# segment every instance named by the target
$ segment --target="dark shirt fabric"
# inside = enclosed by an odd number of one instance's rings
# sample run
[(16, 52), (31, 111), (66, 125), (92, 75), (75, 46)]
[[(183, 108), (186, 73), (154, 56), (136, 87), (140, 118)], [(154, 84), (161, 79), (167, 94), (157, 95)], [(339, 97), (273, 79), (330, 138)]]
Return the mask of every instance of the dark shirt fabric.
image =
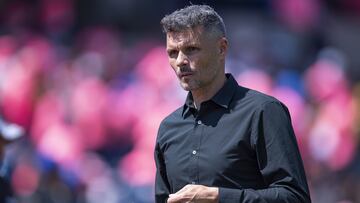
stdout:
[(202, 103), (199, 110), (195, 109), (191, 93), (188, 94), (185, 104), (163, 120), (159, 128), (155, 149), (155, 161), (157, 169), (155, 185), (155, 198), (157, 203), (166, 203), (169, 194), (175, 193), (187, 184), (196, 184), (219, 187), (219, 203), (226, 203), (276, 203), (306, 203), (311, 202), (303, 165), (291, 123), (289, 112), (283, 104), (274, 98), (253, 90), (239, 86), (231, 74), (226, 74), (227, 79), (223, 87), (209, 100)]

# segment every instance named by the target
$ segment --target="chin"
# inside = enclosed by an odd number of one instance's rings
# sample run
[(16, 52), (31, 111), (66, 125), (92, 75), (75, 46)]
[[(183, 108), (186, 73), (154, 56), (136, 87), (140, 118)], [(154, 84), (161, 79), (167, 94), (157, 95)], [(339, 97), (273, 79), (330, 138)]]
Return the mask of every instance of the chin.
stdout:
[(181, 87), (186, 91), (193, 91), (199, 89), (197, 86), (193, 86), (188, 84), (181, 83)]
[(182, 88), (186, 91), (191, 91), (192, 89), (190, 85), (186, 83), (182, 83), (182, 81), (180, 84)]
[(186, 91), (191, 91), (191, 88), (188, 87), (190, 86), (182, 85), (180, 86)]

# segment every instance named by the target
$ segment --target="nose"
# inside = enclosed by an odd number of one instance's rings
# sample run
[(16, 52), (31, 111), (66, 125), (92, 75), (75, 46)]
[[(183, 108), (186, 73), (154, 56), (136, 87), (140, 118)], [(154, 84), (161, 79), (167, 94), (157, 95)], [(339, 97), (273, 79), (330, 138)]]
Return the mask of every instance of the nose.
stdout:
[(180, 51), (178, 54), (176, 61), (176, 65), (179, 67), (185, 66), (188, 65), (189, 61), (188, 57), (182, 52)]

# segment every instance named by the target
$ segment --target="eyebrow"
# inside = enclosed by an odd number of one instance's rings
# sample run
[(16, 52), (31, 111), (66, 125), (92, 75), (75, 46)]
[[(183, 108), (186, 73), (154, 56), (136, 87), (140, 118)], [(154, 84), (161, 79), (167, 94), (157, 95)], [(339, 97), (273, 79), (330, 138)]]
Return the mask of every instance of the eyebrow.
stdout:
[(182, 43), (178, 46), (173, 46), (171, 45), (167, 47), (170, 47), (165, 50), (171, 50), (176, 49), (180, 46), (181, 47), (199, 47), (200, 45), (200, 43), (189, 42), (185, 42), (183, 43)]

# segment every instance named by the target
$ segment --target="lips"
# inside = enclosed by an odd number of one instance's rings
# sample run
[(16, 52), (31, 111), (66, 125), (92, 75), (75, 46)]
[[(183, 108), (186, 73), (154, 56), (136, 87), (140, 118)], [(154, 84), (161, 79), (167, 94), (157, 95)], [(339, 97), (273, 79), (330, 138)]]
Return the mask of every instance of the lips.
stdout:
[(179, 74), (180, 79), (181, 78), (189, 76), (192, 76), (194, 74), (191, 72), (183, 72)]

